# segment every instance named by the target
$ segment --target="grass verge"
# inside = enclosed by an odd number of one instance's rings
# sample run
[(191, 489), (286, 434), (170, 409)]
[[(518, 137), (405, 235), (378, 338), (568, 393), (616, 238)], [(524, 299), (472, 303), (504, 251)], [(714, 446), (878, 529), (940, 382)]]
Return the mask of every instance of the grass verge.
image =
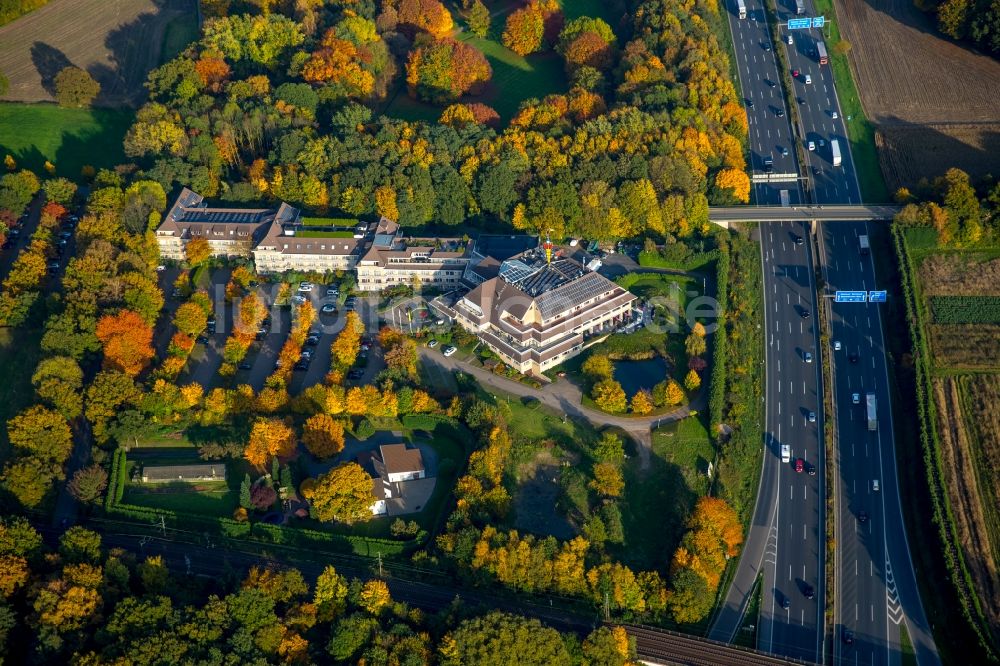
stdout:
[(863, 200), (872, 203), (880, 203), (889, 201), (889, 195), (882, 173), (875, 144), (875, 126), (866, 116), (851, 72), (847, 54), (838, 54), (836, 46), (841, 40), (832, 0), (815, 0), (817, 14), (827, 17), (825, 33), (826, 46), (830, 55), (830, 66), (833, 72), (839, 103), (848, 134), (852, 156), (857, 173)]
[(733, 642), (735, 645), (751, 649), (756, 649), (757, 643), (757, 633), (759, 622), (760, 607), (762, 600), (762, 576), (758, 575), (745, 613), (742, 622)]

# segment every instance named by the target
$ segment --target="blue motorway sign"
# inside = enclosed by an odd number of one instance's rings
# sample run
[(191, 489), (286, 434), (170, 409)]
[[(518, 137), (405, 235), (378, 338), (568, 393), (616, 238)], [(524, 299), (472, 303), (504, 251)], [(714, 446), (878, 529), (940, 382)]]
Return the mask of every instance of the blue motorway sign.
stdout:
[(812, 18), (812, 28), (820, 28), (824, 27), (825, 21), (825, 17), (816, 17)]
[(887, 300), (887, 292), (883, 290), (884, 291), (868, 291), (868, 301), (872, 303), (885, 303)]
[(801, 29), (809, 29), (812, 24), (812, 18), (797, 18), (793, 19), (789, 19), (786, 27), (790, 30)]
[(868, 293), (865, 291), (835, 291), (835, 302), (842, 303), (862, 303), (866, 302)]

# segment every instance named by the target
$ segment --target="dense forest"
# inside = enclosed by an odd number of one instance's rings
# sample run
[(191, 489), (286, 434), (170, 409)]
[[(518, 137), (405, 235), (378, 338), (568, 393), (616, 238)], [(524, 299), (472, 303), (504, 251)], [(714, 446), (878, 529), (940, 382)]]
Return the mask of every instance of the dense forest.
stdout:
[(527, 666), (625, 666), (636, 664), (634, 644), (621, 628), (601, 627), (582, 640), (523, 617), (495, 612), (479, 615), (458, 602), (435, 616), (394, 600), (384, 581), (348, 579), (329, 565), (310, 583), (296, 569), (258, 568), (217, 578), (172, 576), (160, 555), (140, 558), (120, 550), (104, 548), (99, 534), (77, 526), (63, 533), (55, 550), (47, 548), (40, 534), (23, 518), (0, 518), (0, 647), (4, 663), (37, 664), (68, 663), (93, 665), (350, 663), (401, 666), (521, 663)]
[[(474, 95), (491, 81), (490, 64), (475, 47), (459, 39), (465, 30), (482, 30), (483, 12), (503, 3), (467, 2), (450, 10), (437, 0), (342, 0), (287, 3), (255, 2), (245, 15), (221, 0), (207, 5), (208, 19), (201, 39), (148, 77), (149, 100), (125, 138), (126, 153), (136, 161), (142, 178), (159, 181), (168, 192), (183, 184), (209, 197), (232, 201), (283, 200), (320, 214), (357, 215), (375, 213), (398, 219), (403, 226), (505, 222), (517, 228), (612, 240), (644, 233), (685, 236), (707, 229), (707, 204), (747, 201), (750, 187), (745, 168), (746, 115), (729, 77), (729, 61), (718, 41), (719, 8), (714, 0), (629, 0), (618, 26), (586, 16), (563, 22), (557, 2), (532, 0), (510, 15), (502, 29), (504, 42), (518, 53), (548, 51), (565, 62), (566, 93), (526, 100), (504, 128), (497, 113)], [(398, 93), (441, 106), (438, 122), (400, 120), (379, 113), (389, 95)]]

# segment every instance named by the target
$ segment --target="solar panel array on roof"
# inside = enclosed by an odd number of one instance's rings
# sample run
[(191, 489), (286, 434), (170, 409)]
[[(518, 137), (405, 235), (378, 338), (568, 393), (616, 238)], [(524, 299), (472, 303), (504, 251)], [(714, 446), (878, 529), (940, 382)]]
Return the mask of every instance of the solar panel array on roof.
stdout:
[(608, 281), (597, 273), (589, 273), (585, 275), (581, 274), (581, 278), (569, 283), (556, 291), (550, 291), (539, 296), (536, 302), (544, 319), (560, 312), (580, 305), (606, 291)]
[(499, 271), (499, 276), (509, 283), (515, 284), (529, 277), (539, 269), (539, 267), (529, 265), (517, 259), (504, 261)]
[(238, 210), (232, 211), (214, 209), (194, 209), (190, 210), (185, 210), (180, 220), (184, 222), (194, 223), (198, 222), (203, 223), (232, 224), (237, 223), (258, 223), (261, 219), (268, 211), (242, 211)]
[(566, 260), (557, 260), (547, 265), (519, 283), (518, 287), (533, 297), (538, 296), (569, 282), (583, 275), (582, 267), (574, 262)]

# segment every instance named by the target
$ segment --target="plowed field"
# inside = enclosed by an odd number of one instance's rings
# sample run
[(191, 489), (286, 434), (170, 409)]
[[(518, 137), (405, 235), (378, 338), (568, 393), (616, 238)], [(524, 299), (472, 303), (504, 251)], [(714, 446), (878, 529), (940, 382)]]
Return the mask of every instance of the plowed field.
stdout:
[(143, 96), (143, 85), (147, 73), (159, 63), (163, 38), (167, 25), (175, 19), (187, 16), (193, 20), (196, 10), (195, 0), (53, 0), (44, 7), (0, 28), (0, 67), (11, 83), (4, 100), (34, 102), (53, 100), (53, 78), (64, 67), (72, 65), (85, 69), (101, 84), (102, 92), (96, 103), (105, 106), (137, 103)]
[(911, 0), (835, 0), (842, 35), (853, 45), (849, 57), (865, 111), (881, 133), (879, 149), (883, 170), (890, 189), (927, 177), (939, 175), (952, 166), (958, 166), (977, 176), (996, 170), (1000, 140), (1000, 62), (973, 52), (942, 38), (927, 17), (915, 8)]

